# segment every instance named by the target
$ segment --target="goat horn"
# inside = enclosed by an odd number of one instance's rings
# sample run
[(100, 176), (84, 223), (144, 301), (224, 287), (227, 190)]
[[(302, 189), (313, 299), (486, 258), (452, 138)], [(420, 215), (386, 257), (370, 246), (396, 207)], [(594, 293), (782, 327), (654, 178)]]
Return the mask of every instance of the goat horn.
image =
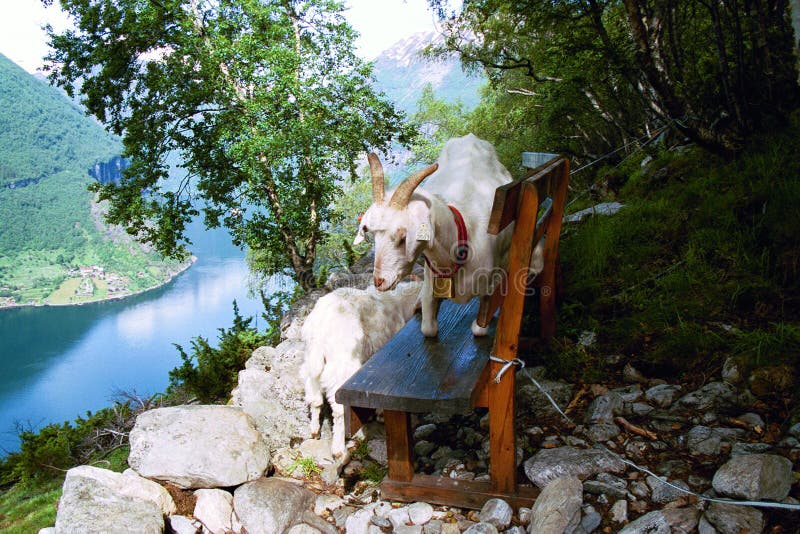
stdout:
[(422, 181), (438, 169), (438, 163), (419, 171), (410, 176), (397, 187), (391, 198), (389, 205), (398, 209), (402, 209), (407, 206), (413, 192)]
[(373, 202), (377, 204), (382, 204), (384, 200), (384, 174), (382, 165), (378, 157), (375, 153), (369, 153), (368, 158), (372, 179)]

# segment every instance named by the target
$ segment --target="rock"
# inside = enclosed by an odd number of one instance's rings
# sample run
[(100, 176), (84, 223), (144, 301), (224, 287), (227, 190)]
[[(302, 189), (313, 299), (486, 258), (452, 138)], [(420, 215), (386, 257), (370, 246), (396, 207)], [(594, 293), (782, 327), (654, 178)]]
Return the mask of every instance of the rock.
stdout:
[(348, 273), (334, 272), (329, 276), (324, 285), (327, 290), (332, 291), (341, 287), (348, 287), (360, 289), (366, 289), (373, 284), (373, 277), (372, 273)]
[(755, 508), (744, 506), (738, 506), (712, 502), (703, 516), (708, 522), (720, 534), (761, 533), (764, 528), (764, 521), (762, 512)]
[(584, 218), (596, 215), (606, 215), (608, 216), (616, 214), (620, 209), (624, 208), (623, 204), (616, 202), (608, 202), (604, 203), (600, 203), (591, 207), (584, 209), (564, 217), (564, 222), (569, 223), (574, 223), (581, 222)]
[(613, 389), (611, 392), (619, 395), (622, 399), (624, 403), (633, 403), (639, 400), (643, 395), (642, 387), (638, 384), (634, 384), (625, 387)]
[(231, 531), (233, 523), (233, 495), (226, 491), (218, 489), (201, 489), (194, 492), (197, 499), (193, 514), (196, 519), (200, 521), (207, 530), (214, 533)]
[(338, 529), (321, 518), (309, 510), (305, 510), (301, 518), (303, 522), (302, 524), (313, 528), (323, 534), (339, 534)]
[(770, 454), (754, 454), (734, 457), (717, 470), (713, 478), (712, 485), (717, 493), (736, 498), (752, 500), (767, 500), (782, 501), (788, 494), (794, 481), (792, 471), (792, 462), (781, 456)]
[(345, 530), (346, 534), (369, 534), (370, 521), (373, 514), (373, 507), (365, 507), (353, 513), (346, 518), (345, 525)]
[(743, 379), (741, 372), (739, 363), (733, 358), (728, 357), (724, 362), (721, 376), (724, 382), (734, 385), (739, 385)]
[(788, 430), (788, 434), (798, 439), (800, 439), (800, 422), (791, 426)]
[(160, 408), (144, 412), (138, 416), (134, 427), (130, 434), (130, 453), (128, 461), (132, 468), (145, 477), (168, 481), (185, 488), (201, 488), (234, 486), (259, 478), (269, 466), (270, 458), (268, 448), (250, 417), (240, 409), (228, 406), (209, 406), (197, 405)]
[(716, 455), (720, 453), (722, 440), (719, 434), (711, 428), (703, 426), (695, 426), (686, 434), (686, 443), (689, 450), (692, 455)]
[(421, 440), (414, 443), (414, 451), (416, 456), (420, 457), (424, 457), (431, 453), (436, 447), (434, 443), (425, 440)]
[(754, 370), (751, 374), (748, 380), (750, 390), (755, 396), (760, 397), (777, 394), (782, 394), (790, 392), (794, 386), (794, 369), (788, 365), (781, 365), (777, 366), (762, 367)]
[(415, 429), (414, 434), (414, 439), (417, 440), (427, 439), (437, 428), (436, 424), (429, 423), (421, 425)]
[(618, 499), (623, 499), (627, 497), (627, 485), (624, 480), (606, 473), (600, 473), (596, 480), (588, 480), (583, 483), (583, 491), (589, 493), (599, 495), (604, 494), (611, 498)]
[(645, 391), (645, 399), (656, 406), (662, 408), (666, 408), (670, 407), (681, 390), (681, 387), (677, 385), (663, 384), (652, 387)]
[(596, 511), (594, 507), (586, 503), (582, 508), (583, 513), (579, 527), (575, 532), (575, 534), (586, 534), (594, 532), (598, 528), (602, 521), (601, 515)]
[(408, 505), (408, 515), (411, 522), (415, 525), (423, 525), (432, 519), (433, 513), (433, 509), (430, 504), (422, 502), (416, 502)]
[(616, 523), (626, 523), (628, 520), (627, 509), (628, 511), (628, 504), (626, 500), (620, 499), (613, 504), (610, 510), (611, 520)]
[(623, 369), (623, 380), (627, 383), (631, 383), (648, 384), (649, 380), (645, 377), (634, 367), (628, 362)]
[(422, 526), (418, 525), (405, 525), (394, 528), (391, 534), (422, 534), (423, 530)]
[(673, 486), (676, 486), (688, 491), (689, 487), (686, 483), (680, 480), (669, 481), (672, 486), (661, 482), (666, 481), (666, 477), (661, 477), (657, 478), (649, 475), (646, 482), (651, 489), (650, 499), (654, 502), (660, 504), (665, 504), (676, 500), (688, 494)]
[(310, 509), (315, 499), (314, 494), (308, 490), (288, 481), (275, 478), (261, 478), (236, 488), (234, 495), (234, 510), (242, 525), (249, 534), (281, 534), (290, 527), (298, 523), (304, 511)]
[(773, 447), (769, 444), (765, 443), (750, 443), (738, 442), (733, 445), (730, 453), (732, 457), (742, 455), (759, 454), (768, 452)]
[(55, 528), (54, 526), (52, 527), (47, 527), (39, 529), (37, 534), (55, 534)]
[(541, 450), (525, 462), (524, 467), (525, 472), (529, 479), (540, 488), (545, 487), (550, 481), (563, 476), (573, 476), (584, 479), (602, 472), (620, 473), (625, 471), (625, 464), (609, 453), (598, 449), (577, 449), (570, 447), (561, 447)]
[(620, 530), (617, 534), (671, 534), (672, 532), (681, 533), (690, 533), (697, 527), (698, 521), (698, 514), (697, 510), (690, 508), (675, 508), (654, 511), (646, 514), (633, 521)]
[(288, 311), (282, 318), (280, 323), (281, 335), (281, 340), (296, 340), (301, 339), (301, 330), (303, 322), (308, 315), (318, 299), (324, 295), (326, 291), (318, 289), (313, 290), (299, 298), (293, 303)]
[(765, 423), (761, 416), (755, 413), (750, 412), (737, 416), (737, 419), (748, 424), (751, 430), (759, 428), (763, 430), (765, 427)]
[(391, 529), (392, 525), (390, 521), (383, 517), (376, 515), (372, 515), (370, 518), (370, 523), (375, 526), (382, 529)]
[(616, 424), (610, 423), (612, 424), (595, 424), (591, 425), (584, 431), (584, 435), (594, 443), (610, 441), (621, 433), (620, 429)]
[(304, 344), (300, 341), (284, 341), (272, 350), (263, 352), (263, 366), (270, 370), (254, 369), (246, 369), (239, 372), (237, 386), (232, 392), (232, 404), (239, 407), (253, 418), (257, 429), (261, 432), (271, 451), (290, 446), (293, 438), (309, 438), (308, 409), (304, 400), (304, 387), (299, 375), (299, 369), (304, 359)]
[(175, 513), (175, 504), (164, 488), (154, 482), (142, 478), (130, 472), (122, 474), (89, 466), (80, 466), (67, 471), (56, 516), (55, 528), (56, 532), (89, 534), (124, 534), (129, 532), (154, 533), (160, 534), (164, 529), (164, 515)]
[(530, 534), (561, 534), (565, 532), (569, 532), (580, 524), (581, 515), (582, 495), (582, 484), (576, 476), (562, 476), (553, 480), (546, 485), (537, 499), (532, 509), (532, 516), (529, 530)]
[(371, 458), (381, 465), (386, 466), (388, 461), (386, 439), (370, 439), (367, 445), (369, 458)]
[(499, 530), (504, 530), (510, 525), (513, 514), (513, 510), (507, 502), (498, 498), (493, 498), (486, 501), (478, 515), (479, 521), (491, 524)]
[(633, 403), (625, 405), (625, 412), (637, 416), (645, 416), (653, 411), (653, 407), (646, 403), (638, 402)]
[(201, 528), (200, 524), (185, 516), (179, 515), (171, 515), (168, 519), (171, 530), (174, 534), (197, 534)]
[(578, 337), (577, 344), (582, 347), (587, 348), (595, 344), (597, 337), (596, 333), (592, 331), (582, 331)]
[(604, 395), (601, 395), (595, 398), (587, 410), (585, 421), (588, 423), (599, 423), (612, 424), (615, 415), (621, 414), (623, 405), (623, 397), (616, 393), (611, 392)]
[(322, 534), (320, 530), (305, 523), (301, 523), (293, 526), (286, 531), (286, 534)]
[(388, 513), (387, 518), (392, 524), (394, 528), (405, 525), (410, 522), (410, 518), (408, 512), (408, 506), (404, 506), (392, 510)]
[(728, 383), (722, 382), (711, 382), (699, 389), (689, 393), (679, 399), (679, 402), (682, 406), (695, 409), (699, 411), (705, 411), (713, 409), (724, 409), (734, 407), (737, 403), (737, 392), (734, 386)]
[(708, 522), (704, 514), (700, 519), (698, 525), (698, 534), (717, 534), (717, 530)]
[(321, 516), (324, 511), (332, 511), (344, 505), (344, 500), (335, 494), (323, 493), (316, 496), (314, 507), (314, 513)]
[(498, 534), (497, 528), (490, 524), (481, 522), (470, 526), (465, 530), (464, 529), (463, 534)]
[(517, 372), (516, 400), (521, 409), (531, 413), (535, 418), (540, 418), (557, 415), (557, 412), (548, 399), (533, 382), (534, 378), (539, 384), (543, 390), (549, 394), (561, 409), (565, 409), (572, 399), (574, 386), (568, 383), (537, 378), (535, 378), (535, 369), (525, 368)]
[(332, 516), (334, 520), (335, 525), (340, 528), (346, 525), (348, 517), (355, 513), (357, 509), (351, 506), (343, 506), (334, 510)]

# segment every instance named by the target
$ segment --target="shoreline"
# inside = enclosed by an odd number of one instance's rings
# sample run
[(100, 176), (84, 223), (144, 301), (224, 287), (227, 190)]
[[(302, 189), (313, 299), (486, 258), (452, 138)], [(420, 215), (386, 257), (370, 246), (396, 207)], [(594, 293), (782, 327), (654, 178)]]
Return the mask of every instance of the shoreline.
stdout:
[(0, 305), (0, 311), (30, 307), (59, 307), (80, 306), (105, 302), (116, 301), (143, 294), (148, 292), (165, 286), (170, 283), (179, 275), (183, 273), (193, 266), (198, 259), (196, 256), (192, 255), (188, 261), (166, 279), (162, 282), (150, 287), (126, 294), (109, 296), (92, 300), (88, 300), (80, 302), (60, 303), (41, 302), (35, 304), (17, 303), (7, 306)]

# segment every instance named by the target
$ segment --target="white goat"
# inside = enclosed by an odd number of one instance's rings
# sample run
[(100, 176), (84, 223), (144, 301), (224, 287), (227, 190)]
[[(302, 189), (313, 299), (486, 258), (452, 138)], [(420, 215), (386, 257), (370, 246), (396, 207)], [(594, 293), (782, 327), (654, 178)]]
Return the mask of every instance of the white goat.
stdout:
[[(450, 274), (453, 291), (452, 301), (465, 304), (474, 296), (480, 296), (484, 305), (498, 282), (498, 270), (506, 267), (511, 234), (510, 227), (497, 236), (486, 233), (496, 188), (511, 181), (511, 175), (499, 161), (491, 144), (470, 134), (464, 137), (448, 140), (436, 164), (409, 177), (394, 190), (388, 202), (384, 202), (384, 184), (382, 165), (375, 154), (369, 155), (373, 184), (373, 203), (362, 217), (357, 242), (368, 233), (374, 234), (375, 244), (374, 285), (380, 291), (388, 290), (410, 272), (416, 260), (423, 254), (426, 262), (421, 298), (422, 310), (422, 334), (433, 337), (438, 334), (437, 315), (441, 299), (434, 297), (433, 288), (434, 268), (440, 276)], [(467, 231), (469, 252), (465, 262), (457, 263), (459, 239), (457, 216), (451, 206), (461, 214)], [(476, 319), (471, 326), (475, 336), (486, 335), (487, 329), (479, 326)], [(429, 175), (425, 188), (416, 188)]]
[(344, 430), (344, 407), (335, 402), (335, 394), (339, 387), (359, 369), (373, 354), (396, 334), (412, 316), (417, 307), (422, 281), (400, 283), (395, 290), (381, 293), (372, 288), (361, 290), (353, 288), (339, 288), (319, 299), (302, 326), (302, 336), (305, 342), (305, 359), (302, 371), (305, 381), (306, 401), (310, 408), (310, 429), (312, 436), (317, 437), (320, 429), (320, 410), (323, 403), (323, 393), (327, 396), (333, 415), (333, 432), (331, 448), (334, 457), (340, 457), (346, 452)]

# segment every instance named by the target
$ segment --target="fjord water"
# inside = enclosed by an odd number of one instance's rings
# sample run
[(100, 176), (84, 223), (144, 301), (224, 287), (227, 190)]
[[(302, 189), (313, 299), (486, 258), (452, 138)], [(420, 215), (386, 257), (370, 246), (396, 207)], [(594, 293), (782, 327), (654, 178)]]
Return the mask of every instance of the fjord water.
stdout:
[(191, 250), (198, 259), (194, 265), (165, 286), (127, 299), (63, 307), (29, 307), (0, 311), (0, 455), (18, 448), (17, 427), (38, 428), (49, 423), (60, 423), (112, 404), (116, 394), (123, 391), (145, 396), (165, 390), (168, 384), (168, 372), (181, 363), (179, 354), (172, 344), (180, 344), (189, 352), (192, 338), (199, 336), (207, 337), (215, 346), (219, 328), (231, 326), (233, 321), (233, 300), (237, 301), (242, 317), (256, 316), (259, 326), (263, 327), (261, 301), (248, 296), (247, 283), (248, 274), (243, 252), (232, 245), (226, 232), (221, 230), (205, 231), (198, 222), (190, 229)]

